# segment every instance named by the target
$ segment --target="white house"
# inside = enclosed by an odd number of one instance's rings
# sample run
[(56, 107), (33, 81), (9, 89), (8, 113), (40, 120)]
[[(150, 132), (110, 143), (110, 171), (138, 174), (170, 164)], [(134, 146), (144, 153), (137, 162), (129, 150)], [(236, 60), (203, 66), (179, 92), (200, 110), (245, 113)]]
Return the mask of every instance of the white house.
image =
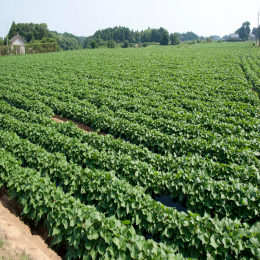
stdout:
[(249, 39), (251, 40), (255, 40), (256, 38), (256, 36), (252, 33), (249, 34)]
[[(21, 36), (17, 34), (18, 35), (13, 36), (11, 40), (10, 41), (12, 46), (11, 48), (13, 51), (16, 51), (16, 54), (25, 54), (25, 49), (24, 45), (26, 42)], [(14, 50), (13, 49), (13, 48), (17, 48)]]
[(240, 40), (239, 35), (240, 34), (235, 33), (233, 34), (231, 34), (229, 38), (229, 40)]

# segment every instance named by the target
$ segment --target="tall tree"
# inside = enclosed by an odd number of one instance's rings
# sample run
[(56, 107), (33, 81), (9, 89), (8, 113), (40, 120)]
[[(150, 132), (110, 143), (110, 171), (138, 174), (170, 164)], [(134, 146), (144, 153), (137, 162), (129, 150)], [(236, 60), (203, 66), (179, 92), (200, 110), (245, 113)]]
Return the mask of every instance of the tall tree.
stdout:
[(8, 34), (8, 38), (10, 39), (15, 35), (18, 33), (17, 25), (16, 25), (14, 21), (13, 22), (10, 29)]
[(247, 40), (249, 39), (250, 29), (250, 22), (246, 21), (247, 22), (244, 22), (240, 28), (235, 32), (238, 33), (240, 38), (243, 40)]
[(94, 40), (92, 40), (91, 44), (91, 48), (94, 49), (94, 48), (98, 48), (97, 42)]
[[(252, 34), (254, 34), (257, 38), (258, 40), (259, 38), (259, 28), (254, 27), (252, 30)], [(260, 27), (260, 26), (259, 25), (259, 27)]]
[(164, 34), (160, 42), (160, 45), (168, 45), (169, 43), (169, 38), (168, 34)]
[(173, 34), (172, 33), (170, 37), (171, 45), (176, 45), (180, 44), (180, 39), (179, 41), (178, 34), (176, 33)]

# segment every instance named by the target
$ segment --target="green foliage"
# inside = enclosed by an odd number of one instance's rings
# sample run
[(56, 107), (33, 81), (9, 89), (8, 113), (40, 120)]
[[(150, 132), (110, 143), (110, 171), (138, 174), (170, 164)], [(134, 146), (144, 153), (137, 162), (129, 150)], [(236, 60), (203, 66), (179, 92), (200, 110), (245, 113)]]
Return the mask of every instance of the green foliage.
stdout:
[(4, 40), (3, 40), (5, 47), (7, 45), (7, 41), (8, 41), (8, 45), (10, 45), (10, 39), (8, 37), (4, 37)]
[(83, 44), (85, 40), (87, 37), (83, 36), (79, 36), (78, 38), (79, 38), (81, 43)]
[(3, 46), (4, 44), (4, 42), (2, 38), (0, 36), (0, 46)]
[(62, 33), (62, 34), (55, 31), (51, 31), (50, 33), (51, 37), (55, 39), (60, 47), (60, 50), (74, 50), (82, 48), (82, 43), (80, 39), (76, 36), (65, 32), (66, 33)]
[(13, 21), (13, 23), (8, 34), (9, 39), (11, 39), (15, 34), (19, 34), (22, 38), (26, 40), (27, 44), (28, 43), (32, 40), (40, 40), (44, 37), (50, 37), (50, 32), (47, 27), (47, 24), (45, 23), (38, 24), (30, 23), (19, 23), (16, 25)]
[(157, 43), (155, 42), (143, 42), (145, 43), (140, 43), (141, 48), (142, 47), (146, 47), (152, 45), (157, 45)]
[(169, 38), (168, 34), (164, 34), (161, 40), (160, 41), (160, 45), (168, 45), (169, 43)]
[(14, 21), (13, 22), (10, 29), (8, 34), (8, 38), (10, 39), (17, 34), (18, 34), (18, 29)]
[(220, 40), (222, 38), (220, 36), (216, 35), (211, 35), (209, 38), (214, 41), (215, 40)]
[(244, 22), (242, 25), (242, 26), (235, 32), (239, 34), (240, 39), (244, 40), (248, 40), (249, 39), (249, 35), (251, 30), (250, 29), (250, 22), (246, 21), (248, 22)]
[(199, 36), (192, 32), (188, 32), (186, 33), (181, 33), (183, 34), (176, 33), (178, 34), (178, 38), (181, 39), (179, 40), (183, 42), (184, 41), (190, 41), (199, 39)]
[(14, 45), (13, 47), (10, 45), (6, 46), (4, 46), (0, 47), (0, 56), (9, 55), (17, 55), (22, 54), (22, 50), (20, 45)]
[(113, 28), (108, 28), (96, 31), (92, 37), (95, 39), (101, 38), (104, 41), (108, 41), (112, 40), (119, 43), (119, 42), (123, 42), (127, 41), (130, 43), (135, 43), (140, 41), (141, 36), (140, 32), (131, 30), (128, 28), (119, 26), (118, 28), (117, 26)]
[(176, 34), (171, 34), (170, 37), (171, 45), (179, 45), (180, 43), (180, 41), (178, 37), (178, 34), (174, 33)]
[(206, 41), (207, 43), (211, 43), (212, 41), (212, 39), (208, 37), (206, 37)]
[(107, 47), (110, 48), (115, 48), (116, 46), (116, 42), (115, 41), (111, 39), (108, 43), (107, 41)]
[(157, 43), (161, 42), (161, 41), (165, 34), (169, 39), (169, 34), (167, 30), (161, 27), (158, 29), (151, 29), (149, 28), (142, 33), (142, 37), (141, 38), (142, 42), (157, 42)]
[(46, 39), (45, 43), (38, 42), (27, 44), (24, 45), (25, 49), (25, 53), (27, 54), (34, 53), (40, 53), (53, 52), (57, 52), (57, 42), (54, 40), (49, 41)]
[[(132, 226), (128, 228), (114, 217), (105, 218), (105, 215), (97, 211), (95, 207), (91, 206), (87, 206), (77, 200), (69, 193), (65, 194), (61, 188), (56, 186), (47, 175), (42, 177), (40, 173), (28, 168), (21, 167), (21, 162), (5, 150), (1, 148), (0, 153), (0, 184), (8, 188), (11, 198), (15, 198), (23, 207), (23, 214), (35, 219), (38, 224), (42, 219), (53, 238), (52, 244), (62, 245), (63, 241), (67, 241), (67, 251), (66, 258), (82, 258), (94, 254), (99, 258), (104, 256), (108, 259), (117, 259), (121, 257), (127, 258), (131, 256), (133, 258), (146, 256), (150, 259), (166, 257), (170, 259), (185, 259), (179, 254), (175, 254), (176, 250), (163, 244), (158, 244), (151, 240), (147, 241), (142, 236), (138, 236)], [(20, 183), (21, 187), (15, 184)]]
[(94, 40), (92, 40), (91, 43), (91, 48), (93, 49), (98, 48), (97, 42)]
[[(82, 42), (79, 37), (73, 35), (66, 32), (61, 34), (55, 31), (49, 31), (46, 23), (37, 24), (31, 23), (18, 23), (17, 25), (13, 22), (8, 34), (8, 39), (10, 40), (14, 35), (18, 34), (23, 38), (25, 39), (27, 43), (38, 43), (57, 42), (58, 44), (57, 48), (54, 49), (63, 50), (74, 50), (82, 48)], [(4, 42), (6, 46), (6, 38)]]
[(129, 46), (129, 42), (127, 41), (126, 40), (122, 46), (122, 48), (128, 48)]
[[(23, 213), (39, 222), (43, 221), (54, 239), (52, 244), (65, 245), (68, 250), (67, 258), (126, 259), (157, 259), (181, 259), (185, 258), (202, 259), (259, 259), (260, 230), (258, 221), (260, 216), (259, 175), (260, 128), (259, 101), (257, 93), (260, 87), (260, 61), (259, 50), (248, 43), (221, 44), (213, 43), (189, 45), (184, 43), (177, 48), (162, 48), (156, 45), (152, 48), (117, 50), (99, 49), (93, 52), (89, 50), (63, 53), (53, 53), (20, 57), (3, 57), (0, 78), (0, 186), (7, 186), (11, 196), (16, 198), (24, 207)], [(165, 206), (153, 199), (154, 194), (159, 195), (166, 194), (182, 203), (188, 210), (187, 214)], [(50, 117), (57, 114), (92, 127), (96, 132), (85, 133), (72, 123), (56, 123)], [(143, 238), (147, 234), (163, 244)], [(103, 45), (107, 42), (97, 38), (97, 44)], [(99, 130), (105, 132), (106, 136), (98, 135)]]
[(252, 34), (254, 34), (258, 40), (259, 38), (259, 28), (255, 27), (252, 29)]

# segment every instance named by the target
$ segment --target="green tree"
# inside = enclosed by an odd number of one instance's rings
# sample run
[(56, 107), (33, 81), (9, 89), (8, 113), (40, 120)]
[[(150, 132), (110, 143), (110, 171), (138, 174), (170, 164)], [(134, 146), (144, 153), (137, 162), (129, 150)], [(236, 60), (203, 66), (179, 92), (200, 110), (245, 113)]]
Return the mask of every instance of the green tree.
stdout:
[(170, 37), (171, 45), (176, 45), (180, 44), (180, 39), (179, 41), (178, 34), (176, 33), (173, 34), (172, 33)]
[(53, 38), (48, 38), (44, 37), (43, 39), (42, 37), (41, 43), (46, 43), (53, 42), (57, 42), (57, 39)]
[(252, 34), (254, 34), (258, 39), (259, 37), (259, 28), (255, 27), (252, 29)]
[(160, 45), (168, 45), (169, 43), (169, 38), (168, 34), (164, 34), (160, 42)]
[(180, 40), (180, 41), (184, 42), (182, 41), (191, 41), (195, 39), (195, 40), (199, 39), (199, 36), (192, 32), (189, 32), (180, 34), (178, 32), (178, 36)]
[(7, 39), (8, 41), (8, 45), (10, 45), (10, 39), (8, 37), (4, 37), (4, 41), (3, 39), (4, 45), (7, 45)]
[(17, 25), (16, 25), (14, 21), (13, 22), (10, 29), (8, 34), (8, 38), (10, 39), (15, 35), (18, 33)]
[(150, 42), (151, 36), (151, 32), (150, 28), (146, 30), (142, 33), (142, 39), (141, 37), (142, 42)]
[(240, 39), (244, 40), (248, 40), (249, 39), (249, 35), (251, 30), (250, 29), (250, 22), (247, 21), (243, 23), (242, 26), (235, 32), (239, 34)]
[(3, 40), (0, 36), (0, 46), (3, 46), (4, 44)]
[(122, 46), (122, 48), (128, 48), (129, 46), (129, 42), (127, 41), (126, 40)]
[(206, 42), (208, 43), (212, 42), (212, 39), (208, 37), (206, 37)]
[(94, 49), (94, 48), (98, 48), (98, 46), (96, 40), (92, 40), (91, 43), (91, 48)]
[(115, 41), (111, 39), (107, 44), (107, 47), (110, 48), (115, 48), (116, 46), (116, 42)]

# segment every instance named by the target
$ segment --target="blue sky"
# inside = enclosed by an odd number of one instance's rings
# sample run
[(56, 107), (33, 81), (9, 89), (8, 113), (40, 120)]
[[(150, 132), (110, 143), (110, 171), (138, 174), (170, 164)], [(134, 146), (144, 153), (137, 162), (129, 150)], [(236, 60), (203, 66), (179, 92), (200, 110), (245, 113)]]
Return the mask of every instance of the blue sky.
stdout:
[(13, 1), (0, 0), (0, 37), (4, 37), (6, 33), (6, 22), (9, 31), (12, 21), (16, 23), (47, 23), (50, 30), (54, 30), (60, 32), (68, 32), (80, 36), (89, 36), (99, 29), (121, 25), (136, 30), (143, 30), (149, 27), (154, 28), (164, 27), (170, 32), (183, 32), (192, 31), (200, 36), (204, 36), (217, 35), (222, 36), (233, 32), (242, 25), (245, 20), (251, 22), (251, 28), (257, 26), (257, 14), (260, 9), (260, 1), (254, 0), (196, 0), (130, 0), (126, 1), (122, 0), (38, 0), (11, 0)]

